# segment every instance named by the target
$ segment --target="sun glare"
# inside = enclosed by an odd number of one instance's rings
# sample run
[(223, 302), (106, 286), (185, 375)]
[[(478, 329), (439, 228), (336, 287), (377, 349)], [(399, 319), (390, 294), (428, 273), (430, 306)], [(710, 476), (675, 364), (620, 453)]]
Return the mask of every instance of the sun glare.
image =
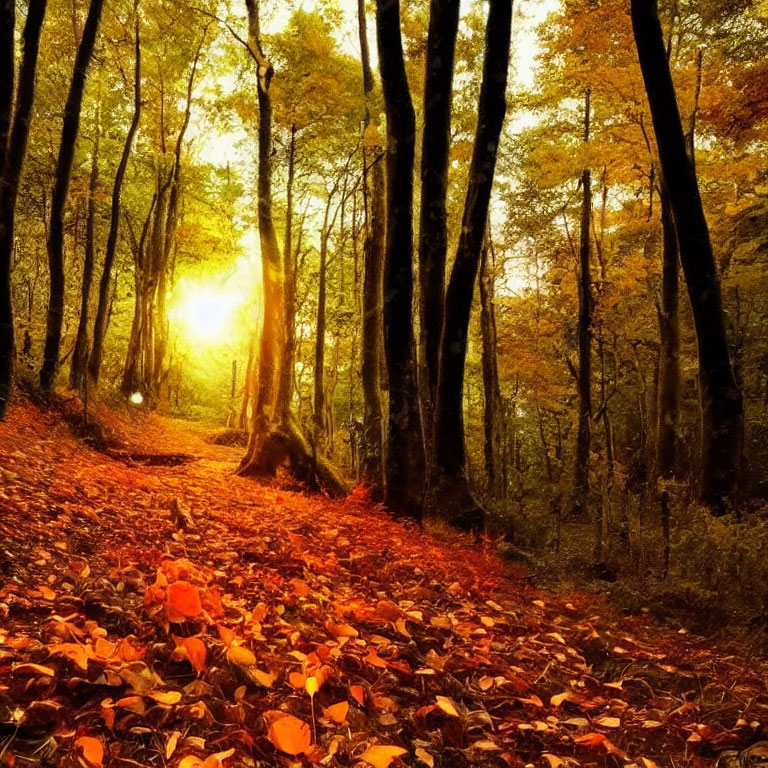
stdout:
[(198, 284), (182, 280), (174, 292), (172, 303), (171, 318), (178, 331), (191, 345), (200, 344), (209, 345), (224, 342), (234, 334), (237, 311), (247, 299), (241, 286)]

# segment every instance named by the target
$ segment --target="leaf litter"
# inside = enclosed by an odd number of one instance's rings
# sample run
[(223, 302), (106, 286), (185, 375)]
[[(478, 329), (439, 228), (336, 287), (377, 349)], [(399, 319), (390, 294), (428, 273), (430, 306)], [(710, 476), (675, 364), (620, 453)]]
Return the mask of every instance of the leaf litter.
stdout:
[(576, 593), (556, 595), (532, 588), (521, 572), (499, 561), (486, 547), (437, 540), (415, 528), (392, 520), (359, 489), (342, 502), (232, 475), (241, 452), (209, 443), (202, 428), (153, 416), (140, 424), (120, 424), (133, 455), (185, 454), (196, 458), (184, 464), (121, 461), (82, 445), (63, 424), (21, 399), (0, 431), (0, 766), (170, 766), (174, 768), (224, 768), (267, 765), (375, 766), (538, 766), (542, 768), (708, 766), (720, 749), (745, 746), (767, 735), (768, 699), (764, 662), (692, 635), (675, 633), (646, 619), (619, 619), (595, 598)]

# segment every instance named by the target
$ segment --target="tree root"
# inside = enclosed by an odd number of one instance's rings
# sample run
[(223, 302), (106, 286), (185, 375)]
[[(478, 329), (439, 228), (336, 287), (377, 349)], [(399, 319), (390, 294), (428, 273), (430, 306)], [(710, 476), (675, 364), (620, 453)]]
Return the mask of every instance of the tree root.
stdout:
[(323, 457), (316, 454), (304, 436), (292, 421), (285, 421), (261, 436), (252, 437), (249, 448), (238, 469), (239, 475), (276, 476), (278, 467), (286, 465), (293, 476), (309, 488), (315, 490), (322, 490), (332, 497), (341, 498), (347, 495), (349, 491), (347, 484), (335, 466)]

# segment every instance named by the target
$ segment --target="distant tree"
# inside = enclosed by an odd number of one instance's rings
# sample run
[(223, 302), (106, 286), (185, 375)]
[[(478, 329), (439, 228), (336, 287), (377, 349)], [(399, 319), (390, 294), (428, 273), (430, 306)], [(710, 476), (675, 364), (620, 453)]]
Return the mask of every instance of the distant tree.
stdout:
[(138, 128), (141, 112), (141, 57), (140, 20), (137, 0), (134, 5), (134, 96), (133, 113), (116, 171), (113, 183), (109, 221), (109, 228), (99, 287), (97, 306), (94, 320), (92, 346), (88, 362), (88, 373), (94, 385), (98, 384), (102, 363), (104, 344), (107, 328), (109, 302), (114, 262), (117, 246), (120, 222), (123, 183), (135, 135)]
[(21, 173), (25, 158), (35, 92), (35, 83), (40, 37), (46, 10), (46, 0), (30, 0), (23, 35), (23, 51), (16, 88), (14, 51), (15, 11), (15, 0), (4, 0), (0, 5), (0, 138), (0, 419), (4, 418), (11, 395), (14, 367), (14, 334), (11, 283), (11, 268), (15, 231), (15, 213)]
[(91, 0), (82, 35), (78, 48), (69, 92), (65, 106), (62, 130), (51, 201), (50, 228), (48, 239), (48, 252), (50, 279), (45, 344), (42, 366), (40, 372), (40, 384), (43, 393), (50, 393), (58, 369), (65, 296), (64, 245), (64, 210), (67, 198), (79, 128), (82, 103), (88, 69), (94, 48), (102, 11), (104, 0)]
[(734, 500), (738, 487), (743, 443), (743, 409), (742, 396), (732, 368), (721, 298), (720, 283), (692, 157), (688, 151), (658, 14), (657, 0), (631, 0), (633, 31), (652, 116), (663, 176), (668, 190), (676, 228), (681, 262), (685, 276), (698, 340), (699, 380), (701, 407), (701, 471), (700, 496), (716, 514), (723, 514)]

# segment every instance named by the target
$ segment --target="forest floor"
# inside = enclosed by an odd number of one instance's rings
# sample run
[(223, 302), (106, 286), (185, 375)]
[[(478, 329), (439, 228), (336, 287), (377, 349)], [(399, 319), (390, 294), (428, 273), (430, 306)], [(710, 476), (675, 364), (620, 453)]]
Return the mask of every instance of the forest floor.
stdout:
[(84, 445), (64, 421), (19, 397), (0, 431), (0, 766), (168, 766), (182, 768), (309, 764), (336, 766), (539, 766), (543, 768), (707, 766), (724, 747), (743, 747), (768, 734), (768, 664), (698, 636), (666, 630), (648, 618), (622, 619), (597, 597), (574, 592), (560, 595), (535, 589), (522, 572), (498, 559), (489, 547), (445, 536), (440, 539), (391, 519), (358, 490), (341, 502), (233, 475), (243, 449), (211, 445), (211, 429), (155, 416), (115, 422), (123, 437), (122, 449), (109, 455)]

